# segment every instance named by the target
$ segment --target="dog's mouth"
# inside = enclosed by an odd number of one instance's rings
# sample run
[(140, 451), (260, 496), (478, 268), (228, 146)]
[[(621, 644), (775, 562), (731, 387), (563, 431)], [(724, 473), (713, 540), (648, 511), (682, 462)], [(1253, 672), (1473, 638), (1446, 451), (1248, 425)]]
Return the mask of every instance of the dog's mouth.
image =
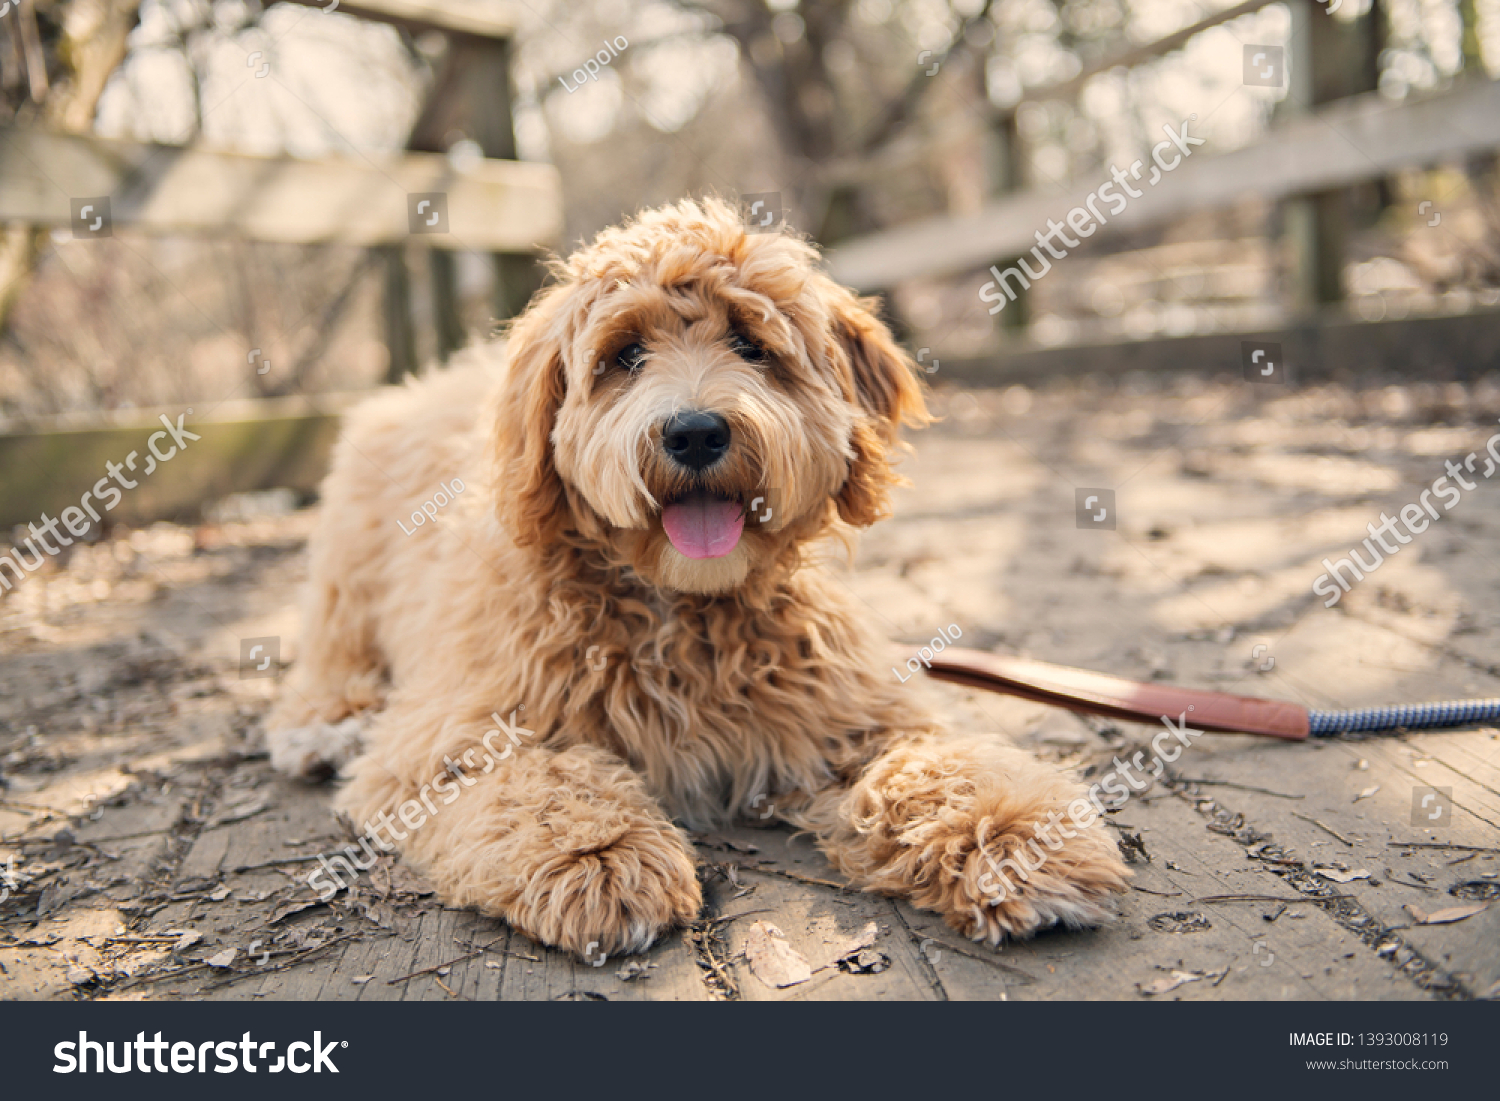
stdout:
[(684, 556), (691, 559), (721, 558), (732, 552), (739, 543), (744, 528), (745, 512), (740, 501), (702, 490), (694, 490), (668, 503), (661, 513), (662, 526), (673, 547)]

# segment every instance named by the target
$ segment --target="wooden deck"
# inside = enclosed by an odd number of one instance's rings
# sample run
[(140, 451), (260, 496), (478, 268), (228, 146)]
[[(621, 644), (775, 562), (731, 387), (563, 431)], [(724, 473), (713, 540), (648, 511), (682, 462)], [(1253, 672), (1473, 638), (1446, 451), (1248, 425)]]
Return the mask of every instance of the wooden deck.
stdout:
[[(297, 654), (295, 598), (309, 513), (199, 527), (160, 525), (75, 554), (64, 567), (33, 575), (0, 603), (0, 874), (15, 859), (0, 917), (0, 998), (428, 999), (1425, 999), (1500, 996), (1500, 732), (1491, 729), (1302, 745), (1209, 734), (1110, 818), (1136, 873), (1116, 922), (1096, 931), (1053, 933), (996, 951), (962, 941), (931, 914), (844, 888), (805, 836), (747, 827), (698, 840), (707, 904), (699, 922), (640, 956), (588, 965), (542, 949), (499, 923), (438, 906), (419, 877), (383, 862), (327, 906), (303, 882), (314, 856), (347, 843), (328, 809), (329, 792), (275, 778), (259, 745), (258, 724), (276, 684), (238, 676), (239, 639), (279, 635), (283, 662)], [(1110, 392), (1062, 383), (1037, 391), (942, 390), (936, 403), (947, 420), (921, 436), (897, 517), (866, 536), (856, 567), (842, 577), (908, 652), (952, 622), (965, 644), (1186, 685), (1280, 696), (1323, 707), (1500, 695), (1500, 476), (1465, 493), (1461, 504), (1330, 610), (1310, 590), (1323, 556), (1343, 557), (1372, 522), (1412, 501), (1455, 459), (1482, 449), (1500, 414), (1500, 390), (1450, 387), (1297, 390), (1137, 376)], [(1149, 743), (1151, 728), (1089, 721), (1026, 702), (940, 687), (953, 721), (1006, 737), (1094, 778)], [(1077, 529), (1074, 487), (1115, 489), (1118, 530)], [(1415, 788), (1452, 789), (1452, 818), (1431, 827), (1412, 824)], [(1449, 923), (1419, 924), (1418, 917), (1484, 904), (1488, 907)]]

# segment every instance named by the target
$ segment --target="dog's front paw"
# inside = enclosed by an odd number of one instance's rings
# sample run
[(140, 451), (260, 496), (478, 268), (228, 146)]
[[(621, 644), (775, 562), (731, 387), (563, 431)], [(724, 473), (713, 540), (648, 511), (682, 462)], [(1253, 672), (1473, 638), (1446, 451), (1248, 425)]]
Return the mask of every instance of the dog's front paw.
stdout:
[(1099, 925), (1113, 917), (1109, 904), (1113, 895), (1126, 891), (1127, 870), (1116, 844), (1101, 824), (1082, 827), (1067, 817), (1067, 807), (1058, 806), (1034, 820), (984, 818), (976, 823), (972, 836), (974, 846), (953, 878), (948, 916), (950, 925), (971, 939), (995, 945), (1007, 937), (1022, 938), (1054, 925), (1079, 928)]
[(354, 714), (335, 724), (314, 721), (302, 726), (273, 728), (267, 732), (266, 741), (273, 767), (287, 775), (306, 780), (323, 780), (335, 775), (361, 751), (362, 735), (368, 720), (363, 716)]
[(562, 836), (553, 838), (553, 849), (529, 875), (527, 885), (507, 914), (514, 926), (543, 943), (575, 953), (591, 963), (602, 962), (603, 956), (644, 951), (668, 928), (695, 920), (703, 902), (693, 860), (682, 838), (668, 826), (640, 825), (607, 826), (594, 822), (576, 822)]
[(908, 897), (914, 905), (941, 914), (948, 924), (971, 939), (996, 944), (1007, 937), (1024, 938), (1057, 923), (1074, 928), (1098, 925), (1111, 918), (1110, 897), (1125, 890), (1128, 873), (1116, 844), (1079, 788), (1057, 773), (1016, 752), (963, 744), (902, 746), (888, 754), (850, 794), (846, 807), (847, 825), (830, 838), (824, 849), (846, 873), (867, 888)]

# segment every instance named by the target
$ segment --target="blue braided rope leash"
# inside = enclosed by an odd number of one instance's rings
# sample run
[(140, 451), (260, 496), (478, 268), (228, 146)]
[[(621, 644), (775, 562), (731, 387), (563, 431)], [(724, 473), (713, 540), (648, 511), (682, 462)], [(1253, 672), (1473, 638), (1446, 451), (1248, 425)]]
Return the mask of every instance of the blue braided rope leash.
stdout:
[(1401, 728), (1414, 729), (1455, 727), (1487, 722), (1500, 722), (1500, 698), (1463, 700), (1424, 704), (1331, 711), (1313, 710), (1308, 711), (1309, 734), (1314, 737), (1331, 737), (1343, 733), (1385, 731)]

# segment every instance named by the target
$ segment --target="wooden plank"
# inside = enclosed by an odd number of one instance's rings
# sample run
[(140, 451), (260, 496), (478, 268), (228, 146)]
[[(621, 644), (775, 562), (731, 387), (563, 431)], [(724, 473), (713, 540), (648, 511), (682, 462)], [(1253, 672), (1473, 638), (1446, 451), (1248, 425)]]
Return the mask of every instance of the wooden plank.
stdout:
[[(746, 915), (724, 925), (720, 940), (728, 945), (729, 967), (736, 980), (741, 999), (749, 1001), (852, 1000), (929, 1000), (945, 997), (929, 965), (922, 959), (891, 899), (807, 881), (844, 882), (806, 836), (795, 836), (787, 829), (764, 830), (737, 828), (715, 835), (704, 844), (720, 867), (734, 866), (739, 888), (719, 877), (711, 883), (711, 911)], [(756, 921), (768, 922), (782, 931), (788, 944), (808, 961), (814, 972), (807, 982), (776, 989), (755, 975), (744, 956), (745, 941)], [(836, 966), (836, 952), (873, 920), (879, 930), (872, 948), (888, 958), (891, 966), (877, 973), (849, 973)], [(742, 852), (753, 846), (758, 852)]]
[[(311, 493), (327, 471), (328, 456), (337, 437), (341, 410), (364, 395), (331, 395), (311, 401), (300, 397), (224, 403), (203, 419), (181, 407), (153, 415), (134, 409), (123, 415), (65, 418), (39, 431), (0, 432), (0, 482), (6, 489), (0, 500), (0, 527), (38, 521), (43, 512), (56, 517), (64, 507), (78, 506), (81, 495), (106, 476), (106, 463), (123, 464), (132, 452), (137, 456), (134, 474), (124, 469), (123, 478), (138, 483), (134, 489), (122, 489), (119, 504), (105, 515), (111, 520), (138, 524), (169, 517), (199, 517), (202, 504), (232, 493), (280, 487)], [(188, 442), (186, 455), (158, 464), (149, 476), (142, 477), (149, 437), (163, 428), (158, 416), (166, 415), (175, 427), (178, 414), (185, 414), (184, 427), (203, 438)], [(157, 440), (161, 450), (171, 445), (170, 441)]]
[[(1490, 763), (1475, 780), (1440, 767), (1439, 761), (1459, 744), (1474, 752), (1496, 745), (1489, 731), (1430, 733), (1403, 739), (1323, 743), (1320, 750), (1296, 752), (1296, 771), (1289, 776), (1285, 753), (1261, 744), (1222, 748), (1211, 764), (1191, 770), (1195, 777), (1222, 778), (1236, 787), (1203, 786), (1204, 797), (1243, 812), (1256, 828), (1266, 830), (1310, 865), (1339, 863), (1370, 875), (1334, 888), (1353, 897), (1389, 935), (1380, 941), (1401, 947), (1388, 957), (1392, 968), (1411, 964), (1411, 950), (1455, 977), (1470, 994), (1479, 994), (1499, 981), (1500, 902), (1491, 902), (1489, 910), (1454, 924), (1417, 925), (1408, 905), (1430, 913), (1500, 892), (1500, 853), (1463, 848), (1500, 849), (1500, 829), (1486, 819), (1491, 811), (1474, 805), (1500, 777), (1500, 770)], [(1455, 809), (1450, 823), (1432, 831), (1410, 822), (1414, 789), (1425, 786), (1452, 787)], [(1268, 796), (1254, 787), (1305, 796), (1295, 801)], [(1453, 844), (1453, 849), (1421, 847)], [(1404, 840), (1419, 843), (1404, 849)]]
[(997, 355), (965, 359), (934, 350), (941, 365), (939, 379), (980, 387), (1098, 374), (1116, 376), (1134, 371), (1179, 370), (1188, 373), (1209, 369), (1240, 372), (1242, 341), (1259, 339), (1280, 342), (1294, 385), (1362, 372), (1396, 372), (1409, 381), (1477, 377), (1500, 358), (1500, 311), (1481, 309), (1467, 314), (1369, 322), (1328, 317), (1277, 332), (1247, 331), (1002, 351)]
[(504, 39), (512, 36), (519, 22), (519, 13), (514, 5), (497, 0), (410, 0), (283, 0), (303, 6), (315, 7), (327, 12), (337, 11), (364, 19), (396, 25), (412, 31), (433, 30), (490, 39)]
[[(1347, 185), (1405, 168), (1500, 146), (1500, 82), (1476, 80), (1423, 100), (1393, 106), (1378, 94), (1352, 97), (1276, 128), (1252, 145), (1213, 156), (1211, 144), (1200, 147), (1154, 188), (1143, 185), (1120, 215), (1109, 215), (1089, 239), (1090, 243), (1123, 230), (1136, 230), (1180, 218), (1192, 212), (1219, 208), (1250, 196), (1267, 199)], [(982, 267), (1001, 257), (1023, 254), (1036, 244), (1035, 233), (1083, 202), (1109, 174), (1102, 171), (1096, 180), (1057, 195), (1034, 191), (990, 205), (975, 214), (937, 217), (865, 237), (831, 251), (827, 258), (831, 275), (839, 281), (869, 291), (903, 281)], [(1188, 127), (1195, 137), (1212, 136), (1207, 126), (1196, 129)]]
[(420, 234), (424, 242), (435, 248), (532, 252), (553, 244), (562, 229), (561, 188), (555, 167), (539, 163), (485, 160), (460, 170), (438, 154), (407, 153), (376, 160), (369, 157), (316, 160), (253, 156), (198, 148), (118, 141), (18, 127), (0, 128), (0, 219), (60, 227), (74, 224), (73, 199), (108, 196), (113, 224), (155, 233), (234, 235), (258, 241), (370, 245), (403, 242), (412, 236), (409, 196), (438, 192), (447, 196), (447, 231)]

